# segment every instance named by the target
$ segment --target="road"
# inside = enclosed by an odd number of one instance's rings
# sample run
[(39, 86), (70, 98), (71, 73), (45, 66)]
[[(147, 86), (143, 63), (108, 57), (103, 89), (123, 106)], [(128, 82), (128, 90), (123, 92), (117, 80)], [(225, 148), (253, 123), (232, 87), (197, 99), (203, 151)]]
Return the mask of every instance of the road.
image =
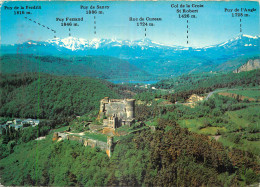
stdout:
[(205, 99), (206, 100), (208, 100), (213, 94), (213, 93), (226, 91), (235, 90), (240, 90), (238, 89), (227, 89), (223, 90), (215, 90), (209, 93)]
[(214, 92), (215, 92), (217, 91), (213, 91), (209, 93), (205, 99), (206, 100), (207, 100), (212, 96)]

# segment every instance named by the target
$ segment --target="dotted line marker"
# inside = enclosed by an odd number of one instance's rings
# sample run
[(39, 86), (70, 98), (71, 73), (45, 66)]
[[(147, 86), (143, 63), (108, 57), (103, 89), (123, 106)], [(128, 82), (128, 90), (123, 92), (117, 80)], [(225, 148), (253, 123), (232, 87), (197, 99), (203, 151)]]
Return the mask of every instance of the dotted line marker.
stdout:
[(94, 34), (96, 34), (96, 16), (94, 16)]
[(241, 24), (242, 20), (240, 17), (240, 31), (242, 34), (242, 22)]
[[(50, 29), (50, 28), (46, 26), (41, 24), (41, 23), (34, 21), (31, 19), (26, 18), (28, 17), (24, 17), (25, 19), (35, 23), (39, 25), (40, 26), (45, 27), (55, 33), (56, 33), (56, 31), (52, 29)], [(56, 38), (56, 36), (53, 37)]]
[(189, 27), (188, 23), (189, 23), (187, 19), (187, 45), (189, 43), (188, 39), (189, 35), (188, 37), (189, 32), (188, 31)]

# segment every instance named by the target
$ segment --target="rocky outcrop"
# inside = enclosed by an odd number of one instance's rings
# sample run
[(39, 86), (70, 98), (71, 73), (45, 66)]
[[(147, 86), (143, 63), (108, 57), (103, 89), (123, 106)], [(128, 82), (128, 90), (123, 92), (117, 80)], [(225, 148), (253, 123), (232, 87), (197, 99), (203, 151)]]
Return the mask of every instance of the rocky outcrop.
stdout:
[(250, 60), (245, 64), (241, 66), (232, 72), (235, 73), (239, 73), (245, 71), (250, 71), (255, 69), (259, 69), (260, 67), (260, 59), (253, 59), (255, 60)]
[(195, 94), (192, 94), (189, 98), (189, 99), (185, 101), (188, 103), (192, 103), (196, 102), (201, 101), (205, 98), (200, 96), (199, 96)]

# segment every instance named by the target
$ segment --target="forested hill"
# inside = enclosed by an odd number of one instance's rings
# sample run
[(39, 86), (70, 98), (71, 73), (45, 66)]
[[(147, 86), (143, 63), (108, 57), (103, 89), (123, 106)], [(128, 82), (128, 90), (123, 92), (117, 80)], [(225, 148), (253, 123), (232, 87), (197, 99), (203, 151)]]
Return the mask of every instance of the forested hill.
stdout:
[(230, 72), (231, 73), (226, 73), (218, 74), (214, 73), (196, 74), (192, 74), (184, 75), (177, 77), (165, 80), (163, 80), (159, 82), (154, 85), (156, 88), (167, 89), (173, 89), (176, 91), (174, 92), (193, 90), (203, 90), (206, 92), (208, 92), (218, 88), (221, 88), (246, 85), (249, 86), (255, 86), (259, 84), (260, 80), (260, 69), (256, 69), (258, 70), (247, 71), (249, 72), (234, 73)]
[(28, 73), (30, 74), (0, 75), (0, 85), (1, 89), (0, 94), (0, 103), (1, 107), (0, 112), (0, 116), (4, 116), (28, 118), (63, 119), (75, 115), (81, 115), (98, 110), (100, 100), (105, 97), (119, 98), (119, 94), (116, 93), (115, 88), (112, 88), (110, 83), (92, 78), (83, 77), (61, 76), (53, 76), (46, 74)]
[(18, 55), (6, 55), (0, 56), (0, 61), (1, 73), (5, 74), (8, 73), (18, 73), (39, 72), (51, 74), (55, 75), (78, 76), (85, 76), (106, 79), (122, 79), (131, 78), (137, 80), (142, 79), (146, 79), (151, 77), (151, 75), (131, 64), (128, 61), (113, 57), (105, 56), (87, 56), (79, 57), (45, 56), (39, 56), (16, 54)]

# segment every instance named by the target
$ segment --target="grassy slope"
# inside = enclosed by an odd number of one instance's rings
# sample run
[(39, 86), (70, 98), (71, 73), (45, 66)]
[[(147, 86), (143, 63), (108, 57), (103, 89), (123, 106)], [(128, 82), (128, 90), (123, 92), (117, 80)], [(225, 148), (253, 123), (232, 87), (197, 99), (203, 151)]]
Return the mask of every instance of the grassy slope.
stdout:
[(207, 127), (203, 128), (203, 125), (205, 120), (209, 120), (209, 118), (201, 117), (203, 118), (192, 119), (188, 119), (180, 120), (178, 121), (181, 127), (186, 128), (188, 128), (190, 131), (195, 132), (200, 134), (211, 135), (215, 135), (218, 131), (219, 130), (223, 132), (227, 131), (227, 130), (223, 125), (222, 127), (220, 123), (220, 126)]
[(260, 91), (260, 88), (258, 87), (259, 88), (251, 89), (247, 89), (231, 90), (230, 90), (226, 92), (233, 93), (244, 96), (257, 99), (260, 99), (260, 93), (259, 95)]
[[(181, 127), (186, 128), (193, 132), (201, 134), (210, 135), (217, 135), (218, 131), (223, 135), (227, 133), (228, 137), (224, 136), (221, 136), (219, 140), (221, 142), (226, 146), (233, 147), (245, 150), (249, 150), (256, 154), (260, 154), (260, 150), (259, 146), (260, 144), (260, 140), (253, 141), (249, 141), (245, 139), (241, 139), (238, 144), (230, 140), (230, 137), (234, 136), (238, 133), (232, 131), (236, 130), (240, 132), (240, 128), (248, 128), (252, 126), (252, 124), (258, 124), (258, 128), (260, 128), (260, 120), (259, 116), (260, 106), (258, 102), (252, 102), (248, 103), (243, 103), (248, 107), (233, 111), (228, 111), (223, 114), (221, 119), (225, 119), (228, 123), (211, 124), (213, 126), (203, 128), (205, 121), (209, 121), (214, 118), (203, 117), (194, 119), (183, 119), (178, 121)], [(238, 93), (243, 93), (251, 94), (251, 96), (256, 95), (254, 96), (259, 96), (259, 92), (255, 92), (257, 88), (248, 88), (246, 91), (238, 89), (231, 92)], [(239, 136), (242, 137), (243, 134)]]

